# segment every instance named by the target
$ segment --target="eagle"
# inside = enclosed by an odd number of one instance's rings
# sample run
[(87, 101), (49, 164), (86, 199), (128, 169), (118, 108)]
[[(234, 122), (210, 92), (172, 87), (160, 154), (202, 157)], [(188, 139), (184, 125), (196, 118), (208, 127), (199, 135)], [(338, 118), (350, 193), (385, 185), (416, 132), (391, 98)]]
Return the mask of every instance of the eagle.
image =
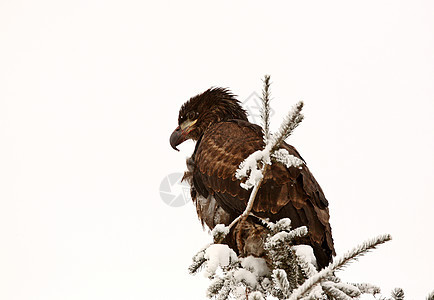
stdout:
[[(177, 146), (190, 139), (196, 142), (194, 152), (187, 160), (187, 167), (183, 179), (189, 183), (191, 196), (201, 223), (212, 229), (218, 224), (228, 225), (245, 210), (251, 191), (240, 186), (241, 180), (236, 178), (235, 174), (240, 165), (249, 155), (265, 146), (262, 127), (248, 121), (247, 114), (234, 94), (226, 88), (213, 87), (191, 98), (181, 106), (178, 118), (178, 125), (170, 137), (170, 146), (177, 151)], [(304, 160), (293, 146), (283, 142), (280, 147), (304, 162), (301, 167), (288, 167), (281, 163), (274, 162), (265, 174), (261, 185), (257, 193), (251, 213), (258, 218), (249, 215), (247, 222), (239, 222), (226, 237), (223, 241), (239, 255), (244, 256), (252, 255), (258, 257), (265, 257), (264, 242), (269, 231), (259, 218), (275, 222), (283, 218), (290, 218), (292, 228), (307, 226), (308, 235), (297, 240), (297, 244), (306, 244), (311, 246), (316, 259), (318, 269), (322, 269), (330, 263), (335, 253), (329, 217), (328, 202), (321, 188), (308, 168)]]

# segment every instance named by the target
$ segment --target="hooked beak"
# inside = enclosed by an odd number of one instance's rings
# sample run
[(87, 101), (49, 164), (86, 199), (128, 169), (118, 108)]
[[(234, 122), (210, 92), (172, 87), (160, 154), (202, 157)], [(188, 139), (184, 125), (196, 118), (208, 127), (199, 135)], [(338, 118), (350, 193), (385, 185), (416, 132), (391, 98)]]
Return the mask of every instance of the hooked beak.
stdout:
[(175, 147), (185, 141), (184, 134), (183, 136), (183, 132), (180, 127), (179, 125), (173, 132), (170, 137), (170, 144), (173, 149), (178, 151), (180, 150)]
[(180, 150), (175, 147), (177, 146), (186, 140), (187, 140), (187, 136), (189, 132), (193, 129), (192, 126), (196, 123), (197, 119), (193, 121), (186, 121), (176, 128), (173, 132), (170, 137), (170, 144), (173, 149), (178, 151)]

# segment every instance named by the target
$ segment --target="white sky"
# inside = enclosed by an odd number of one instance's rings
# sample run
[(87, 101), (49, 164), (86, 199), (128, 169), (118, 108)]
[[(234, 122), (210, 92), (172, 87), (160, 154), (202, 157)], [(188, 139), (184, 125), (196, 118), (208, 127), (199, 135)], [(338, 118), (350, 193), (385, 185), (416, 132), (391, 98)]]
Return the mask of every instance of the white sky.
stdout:
[(193, 144), (182, 145), (180, 154), (169, 147), (169, 136), (176, 125), (179, 107), (190, 97), (212, 86), (230, 87), (243, 101), (254, 91), (260, 92), (263, 74), (271, 74), (275, 129), (293, 103), (304, 99), (306, 119), (289, 140), (301, 153), (324, 190), (330, 203), (331, 220), (337, 252), (341, 253), (366, 239), (382, 233), (391, 233), (394, 240), (366, 256), (339, 274), (344, 280), (378, 284), (387, 295), (393, 287), (403, 287), (410, 299), (423, 299), (434, 287), (433, 233), (434, 225), (434, 1), (416, 1), (285, 1), (261, 4), (255, 2), (125, 1), (34, 1), (0, 1), (0, 299), (81, 299), (203, 299), (208, 281), (201, 276), (192, 277), (186, 272), (193, 254), (212, 239), (199, 226), (192, 203), (176, 208), (167, 205), (160, 199), (159, 186), (165, 175), (185, 170), (185, 159), (192, 151)]

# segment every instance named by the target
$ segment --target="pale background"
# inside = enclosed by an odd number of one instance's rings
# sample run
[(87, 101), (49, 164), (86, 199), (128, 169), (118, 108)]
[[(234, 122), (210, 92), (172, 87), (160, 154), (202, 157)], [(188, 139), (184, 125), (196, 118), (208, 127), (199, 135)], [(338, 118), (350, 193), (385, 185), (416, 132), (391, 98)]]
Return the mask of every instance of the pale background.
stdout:
[(367, 238), (383, 233), (391, 233), (394, 239), (339, 273), (343, 280), (378, 284), (386, 295), (396, 286), (404, 288), (410, 299), (423, 299), (434, 287), (434, 203), (434, 1), (275, 1), (262, 4), (256, 2), (124, 1), (1, 1), (0, 10), (0, 299), (11, 300), (20, 299), (203, 299), (208, 282), (202, 275), (191, 277), (186, 271), (193, 254), (211, 240), (202, 230), (191, 203), (177, 208), (166, 205), (159, 196), (160, 182), (168, 175), (185, 170), (185, 159), (192, 151), (193, 144), (182, 144), (180, 153), (169, 147), (169, 135), (176, 126), (179, 106), (190, 97), (212, 86), (230, 87), (242, 102), (254, 91), (260, 92), (262, 75), (272, 74), (273, 128), (278, 126), (283, 116), (296, 101), (304, 99), (306, 119), (289, 140), (300, 151), (329, 199), (333, 231), (337, 252), (341, 253)]

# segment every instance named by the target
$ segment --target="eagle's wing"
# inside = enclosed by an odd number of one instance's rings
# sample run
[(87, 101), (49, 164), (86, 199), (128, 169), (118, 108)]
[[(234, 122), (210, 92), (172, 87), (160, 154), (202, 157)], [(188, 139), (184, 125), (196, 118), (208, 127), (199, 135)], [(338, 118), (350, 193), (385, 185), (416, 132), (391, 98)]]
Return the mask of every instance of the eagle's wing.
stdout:
[[(235, 173), (242, 161), (255, 151), (263, 149), (264, 145), (261, 127), (245, 121), (233, 120), (225, 122), (218, 123), (209, 128), (198, 143), (193, 157), (194, 163), (192, 178), (194, 189), (203, 197), (213, 196), (221, 207), (231, 215), (238, 215), (243, 212), (248, 201), (251, 190), (246, 190), (240, 186), (240, 181), (235, 178)], [(323, 267), (331, 261), (334, 249), (329, 218), (328, 203), (320, 187), (305, 164), (300, 168), (293, 167), (287, 168), (279, 163), (273, 163), (266, 174), (253, 206), (253, 212), (259, 216), (268, 218), (272, 221), (287, 217), (291, 219), (294, 228), (304, 225), (308, 227), (309, 237), (307, 241), (313, 248), (319, 266)], [(285, 143), (282, 147), (296, 157), (301, 158), (296, 149)]]

